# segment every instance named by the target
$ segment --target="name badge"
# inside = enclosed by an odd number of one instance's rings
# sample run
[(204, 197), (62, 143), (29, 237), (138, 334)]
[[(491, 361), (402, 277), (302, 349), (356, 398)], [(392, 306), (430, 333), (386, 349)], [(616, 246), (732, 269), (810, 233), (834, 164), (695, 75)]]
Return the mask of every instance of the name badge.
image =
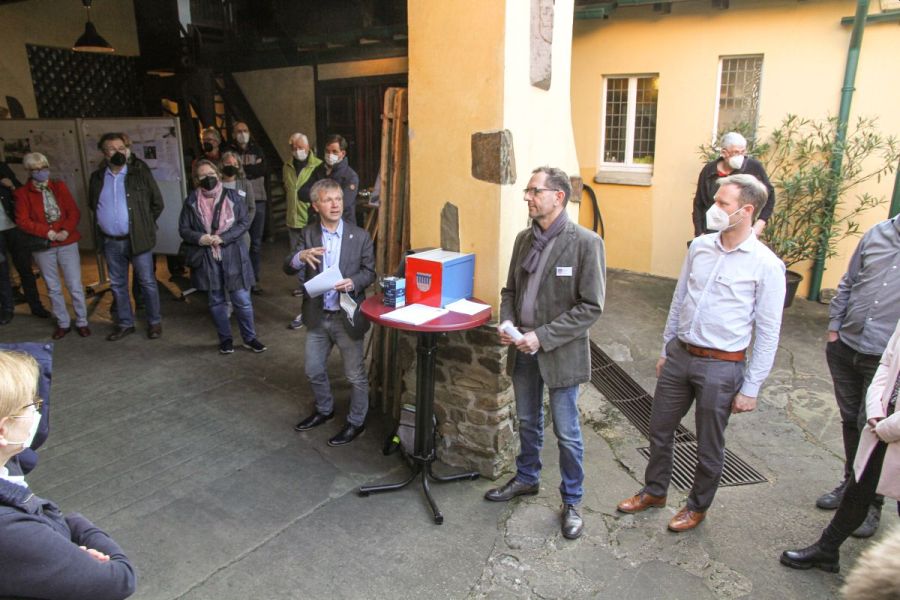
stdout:
[(561, 277), (571, 277), (573, 273), (573, 270), (571, 266), (567, 267), (556, 267), (556, 276)]
[(246, 192), (242, 190), (237, 190), (239, 195), (239, 196), (244, 197), (246, 196)]

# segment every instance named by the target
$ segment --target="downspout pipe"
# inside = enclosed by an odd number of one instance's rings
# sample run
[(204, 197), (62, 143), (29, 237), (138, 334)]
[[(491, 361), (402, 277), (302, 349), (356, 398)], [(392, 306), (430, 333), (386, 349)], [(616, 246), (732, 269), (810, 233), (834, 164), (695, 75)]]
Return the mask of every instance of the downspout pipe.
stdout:
[(900, 164), (899, 162), (896, 171), (895, 182), (890, 206), (889, 217), (892, 218), (900, 212)]
[[(851, 104), (864, 29), (869, 6), (869, 0), (858, 0), (848, 52), (841, 97), (834, 150), (831, 162), (831, 172), (836, 181), (841, 171)], [(838, 199), (838, 189), (836, 185), (830, 192), (824, 203), (826, 229), (820, 237), (818, 251), (812, 270), (808, 299), (814, 301), (818, 300), (824, 271), (829, 236), (828, 225), (834, 217), (834, 212)]]

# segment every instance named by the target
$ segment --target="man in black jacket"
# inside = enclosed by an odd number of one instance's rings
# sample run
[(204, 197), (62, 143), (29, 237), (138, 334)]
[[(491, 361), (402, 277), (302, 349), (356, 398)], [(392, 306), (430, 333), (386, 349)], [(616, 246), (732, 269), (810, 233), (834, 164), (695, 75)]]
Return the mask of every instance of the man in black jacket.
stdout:
[(252, 293), (259, 294), (263, 290), (259, 287), (260, 275), (260, 267), (261, 245), (264, 233), (266, 218), (267, 195), (265, 182), (266, 166), (264, 151), (252, 138), (247, 124), (243, 122), (235, 122), (232, 131), (232, 142), (229, 147), (240, 156), (246, 177), (252, 188), (255, 200), (255, 214), (249, 231), (250, 235), (250, 245), (249, 252), (251, 264), (255, 275), (255, 283), (251, 289)]
[(33, 315), (43, 318), (50, 318), (50, 313), (41, 303), (31, 263), (31, 253), (15, 224), (15, 215), (13, 191), (22, 185), (6, 162), (0, 162), (0, 223), (0, 326), (9, 323), (13, 318), (15, 306), (14, 296), (10, 278), (8, 252), (11, 256), (19, 275), (24, 293)]
[(116, 341), (134, 332), (134, 318), (128, 286), (128, 264), (133, 266), (135, 277), (140, 283), (147, 314), (149, 339), (158, 339), (162, 332), (159, 294), (154, 269), (152, 250), (156, 243), (156, 222), (164, 208), (162, 196), (149, 168), (144, 162), (131, 155), (127, 135), (120, 133), (105, 133), (97, 146), (104, 154), (106, 161), (90, 177), (88, 200), (97, 228), (96, 236), (98, 249), (105, 257), (109, 272), (110, 283), (116, 303), (118, 321), (116, 329), (106, 337), (108, 341)]
[(717, 182), (720, 178), (735, 174), (750, 174), (762, 182), (768, 191), (768, 198), (753, 225), (753, 230), (757, 237), (761, 234), (774, 209), (775, 199), (774, 188), (770, 182), (764, 167), (759, 161), (746, 155), (747, 149), (747, 141), (739, 132), (728, 132), (722, 136), (720, 157), (706, 164), (700, 172), (694, 199), (692, 216), (695, 236), (714, 232), (706, 227), (706, 213), (715, 203), (714, 198), (719, 186)]
[[(341, 135), (333, 134), (327, 137), (325, 142), (323, 164), (318, 167), (314, 179), (318, 180), (327, 178), (336, 181), (342, 189), (344, 207), (342, 219), (356, 226), (356, 197), (358, 192), (359, 180), (357, 173), (349, 166), (347, 158), (348, 143)], [(311, 223), (315, 219), (310, 219)]]
[[(307, 282), (328, 269), (337, 268), (341, 279), (329, 290), (313, 299), (303, 286), (302, 320), (307, 329), (305, 356), (305, 369), (315, 400), (315, 411), (295, 427), (295, 431), (306, 431), (324, 423), (334, 417), (334, 401), (327, 373), (327, 360), (333, 346), (337, 345), (340, 351), (345, 375), (351, 386), (350, 408), (345, 427), (327, 442), (331, 447), (351, 443), (363, 430), (368, 407), (368, 378), (364, 362), (363, 338), (370, 324), (360, 312), (360, 307), (365, 298), (365, 290), (375, 279), (373, 243), (367, 232), (361, 228), (342, 220), (343, 204), (341, 187), (335, 180), (325, 179), (314, 183), (310, 193), (320, 220), (303, 227), (298, 245), (286, 259), (284, 269), (288, 275), (300, 274), (302, 281)], [(356, 304), (351, 318), (344, 307), (348, 301)]]

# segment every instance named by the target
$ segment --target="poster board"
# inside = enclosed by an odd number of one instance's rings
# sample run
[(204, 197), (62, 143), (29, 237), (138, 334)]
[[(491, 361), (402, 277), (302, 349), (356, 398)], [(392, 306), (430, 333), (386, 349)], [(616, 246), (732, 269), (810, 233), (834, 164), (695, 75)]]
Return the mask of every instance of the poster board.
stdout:
[(96, 145), (105, 132), (122, 132), (130, 138), (132, 155), (142, 160), (150, 167), (164, 200), (165, 209), (157, 221), (157, 242), (154, 253), (172, 255), (177, 254), (182, 240), (178, 231), (178, 222), (182, 205), (187, 193), (179, 123), (176, 117), (152, 118), (78, 119), (81, 148), (87, 175), (85, 181), (103, 162), (103, 155)]
[(16, 120), (0, 120), (0, 160), (7, 162), (21, 183), (25, 183), (29, 176), (22, 163), (23, 156), (30, 152), (40, 152), (46, 156), (51, 166), (51, 178), (63, 180), (73, 196), (81, 213), (81, 219), (78, 229), (82, 236), (78, 247), (90, 249), (94, 247), (93, 232), (90, 213), (87, 206), (87, 175), (84, 171), (76, 119), (18, 119)]
[(103, 133), (112, 131), (126, 133), (132, 140), (132, 153), (146, 162), (151, 169), (162, 194), (165, 206), (164, 211), (158, 220), (157, 241), (154, 252), (160, 254), (177, 254), (181, 241), (178, 231), (178, 221), (182, 204), (187, 194), (179, 123), (176, 117), (153, 118), (83, 119), (0, 119), (0, 158), (7, 161), (21, 182), (26, 182), (28, 175), (20, 161), (27, 152), (40, 152), (46, 155), (51, 165), (51, 178), (62, 179), (70, 189), (81, 212), (79, 232), (83, 235), (78, 247), (92, 249), (96, 247), (92, 217), (87, 205), (88, 183), (91, 173), (99, 167), (104, 157), (96, 145)]

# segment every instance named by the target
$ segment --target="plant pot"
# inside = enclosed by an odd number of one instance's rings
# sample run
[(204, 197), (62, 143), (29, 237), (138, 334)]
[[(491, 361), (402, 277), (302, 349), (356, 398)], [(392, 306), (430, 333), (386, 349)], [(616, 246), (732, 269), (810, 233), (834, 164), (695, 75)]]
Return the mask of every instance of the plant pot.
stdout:
[(786, 291), (784, 303), (784, 308), (787, 308), (791, 306), (797, 291), (799, 285), (803, 278), (801, 274), (788, 270), (786, 273)]

